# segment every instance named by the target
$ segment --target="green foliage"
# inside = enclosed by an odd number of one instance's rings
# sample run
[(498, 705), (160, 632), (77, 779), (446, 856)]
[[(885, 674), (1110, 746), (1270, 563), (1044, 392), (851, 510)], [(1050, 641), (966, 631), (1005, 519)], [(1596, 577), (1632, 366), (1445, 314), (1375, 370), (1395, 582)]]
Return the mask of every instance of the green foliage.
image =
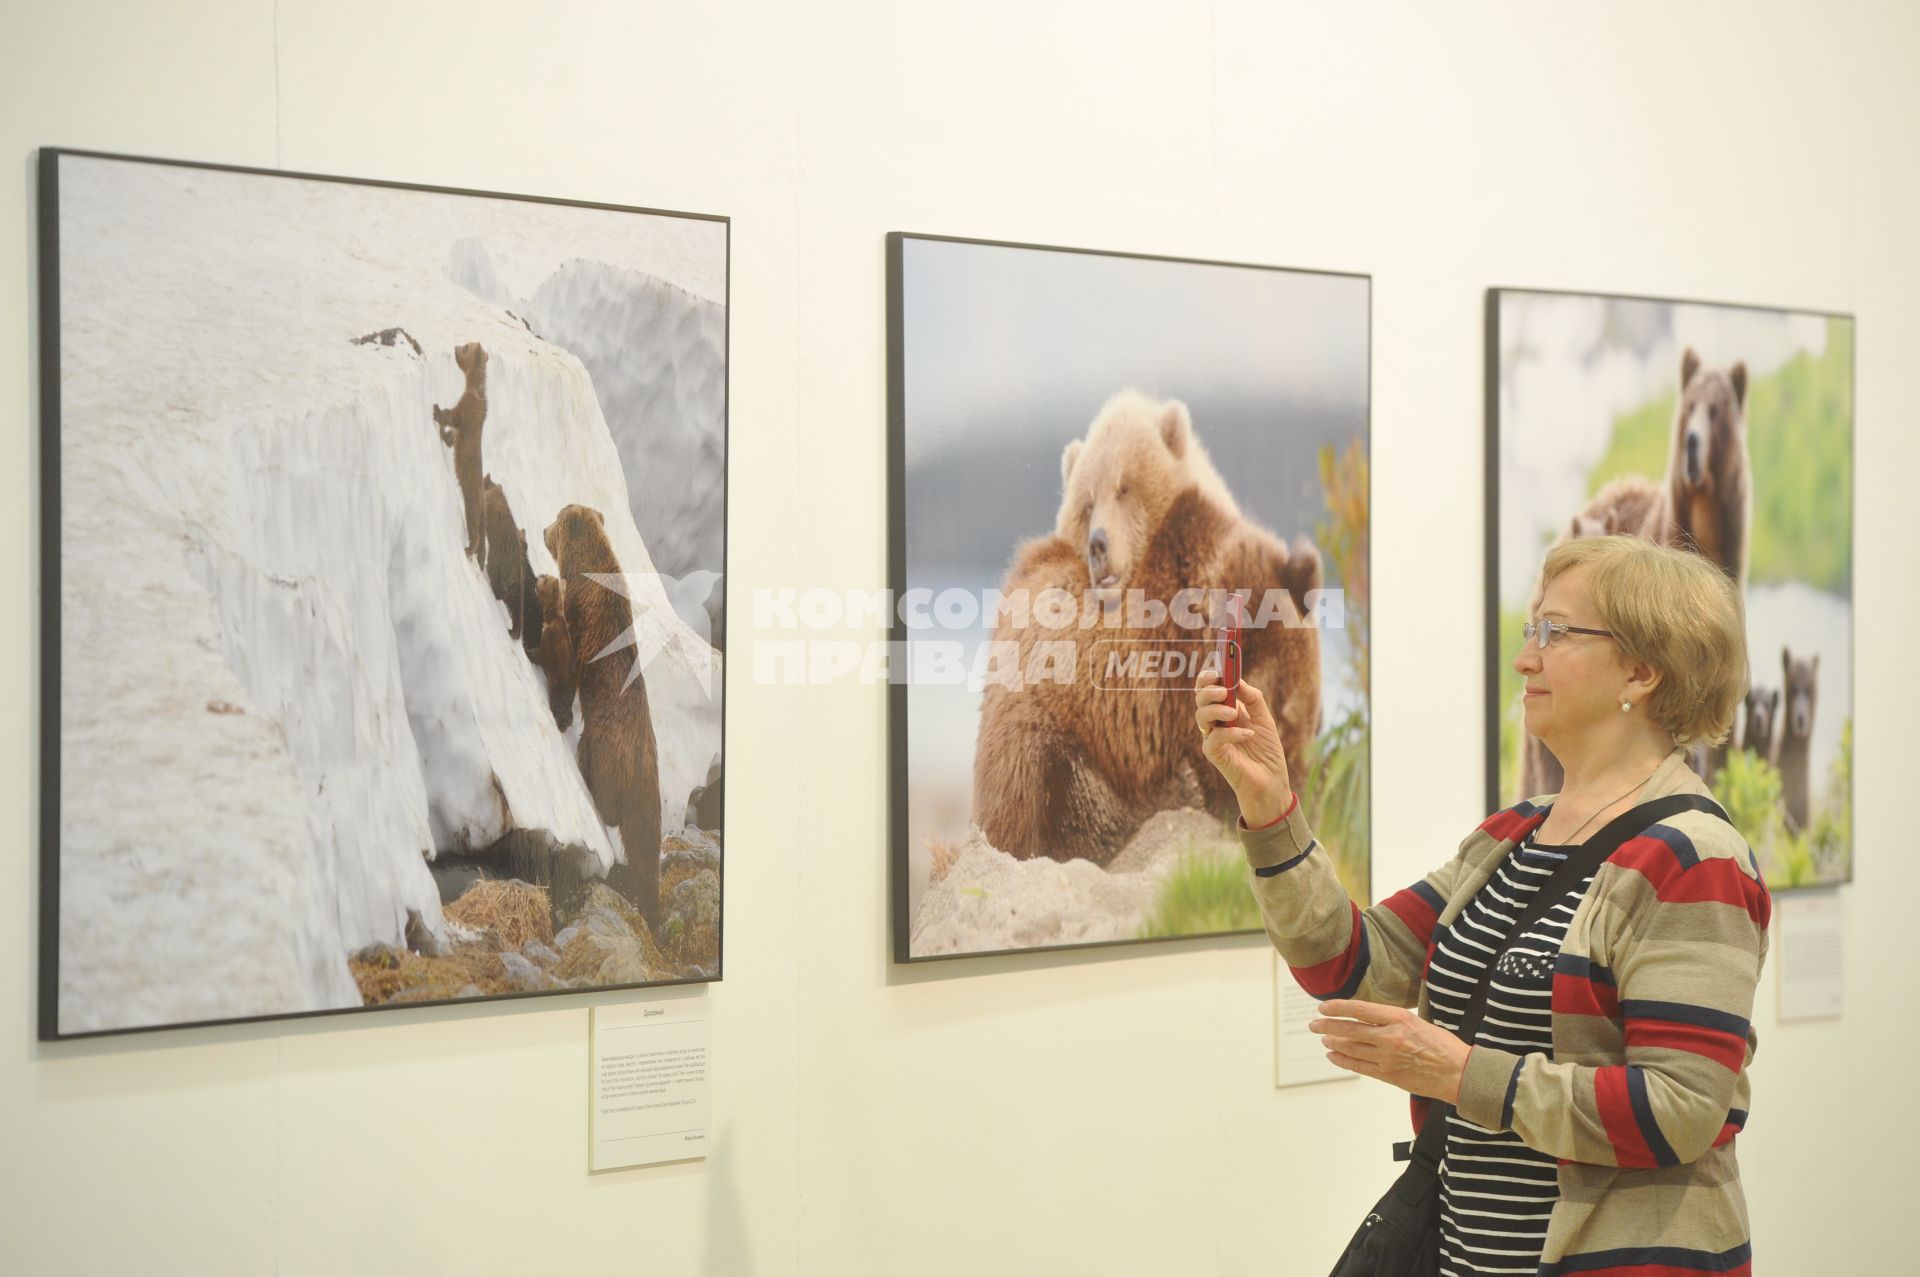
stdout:
[(1756, 855), (1768, 886), (1784, 885), (1811, 880), (1812, 863), (1803, 846), (1795, 847), (1796, 840), (1787, 832), (1781, 807), (1782, 777), (1776, 768), (1749, 749), (1729, 749), (1726, 763), (1713, 782), (1714, 795)]
[(1370, 875), (1370, 462), (1360, 439), (1356, 437), (1339, 454), (1328, 444), (1319, 449), (1319, 469), (1328, 515), (1316, 524), (1316, 541), (1344, 592), (1345, 618), (1354, 683), (1361, 705), (1310, 743), (1305, 776), (1294, 781), (1350, 896), (1363, 902), (1369, 901)]
[(1370, 902), (1370, 729), (1366, 711), (1358, 708), (1309, 744), (1305, 777), (1295, 779), (1303, 807), (1310, 813), (1316, 835), (1333, 859), (1339, 875), (1350, 896), (1361, 902)]
[(1851, 593), (1851, 485), (1853, 328), (1849, 321), (1829, 320), (1827, 348), (1817, 359), (1802, 352), (1772, 376), (1753, 383), (1748, 404), (1749, 451), (1755, 475), (1750, 576), (1754, 582), (1803, 581), (1832, 594)]
[[(1748, 579), (1757, 585), (1799, 580), (1831, 594), (1851, 593), (1851, 486), (1853, 330), (1849, 320), (1829, 320), (1826, 349), (1817, 358), (1802, 352), (1770, 376), (1753, 380), (1749, 390), (1747, 424), (1753, 499)], [(1608, 447), (1587, 478), (1589, 497), (1614, 477), (1637, 474), (1658, 483), (1667, 472), (1678, 397), (1677, 388), (1616, 419)]]
[(1162, 886), (1140, 934), (1143, 939), (1261, 929), (1262, 923), (1257, 903), (1249, 887), (1246, 860), (1236, 849), (1210, 851), (1189, 843), (1182, 851), (1174, 869)]
[[(1677, 409), (1677, 390), (1672, 390), (1642, 406), (1617, 418), (1607, 449), (1588, 476), (1587, 495), (1591, 498), (1606, 483), (1617, 477), (1636, 474), (1658, 483), (1667, 472)], [(1575, 512), (1568, 511), (1569, 521)]]
[[(1368, 772), (1368, 727), (1365, 713), (1357, 709), (1309, 745), (1305, 777), (1295, 778), (1303, 807), (1312, 814), (1316, 837), (1333, 860), (1336, 870), (1349, 895), (1362, 903), (1370, 901), (1370, 814)], [(1261, 929), (1262, 923), (1249, 883), (1246, 862), (1236, 846), (1222, 852), (1190, 842), (1183, 847), (1174, 871), (1162, 886), (1139, 935), (1149, 938)]]
[(1318, 454), (1318, 465), (1328, 516), (1316, 523), (1316, 542), (1344, 591), (1345, 621), (1351, 647), (1355, 684), (1364, 698), (1370, 694), (1370, 549), (1369, 460), (1360, 440), (1354, 437), (1344, 451), (1336, 456), (1332, 445), (1322, 445)]
[(1782, 805), (1782, 776), (1770, 763), (1748, 750), (1730, 750), (1725, 767), (1714, 780), (1714, 794), (1757, 856), (1764, 880), (1771, 890), (1844, 880), (1851, 853), (1851, 720), (1843, 723), (1841, 751), (1833, 766), (1825, 806), (1813, 819), (1810, 828), (1796, 833), (1788, 829)]
[(1839, 753), (1831, 766), (1825, 804), (1814, 820), (1809, 836), (1810, 849), (1817, 879), (1822, 882), (1844, 881), (1850, 873), (1853, 843), (1852, 808), (1852, 721), (1850, 717), (1842, 722)]

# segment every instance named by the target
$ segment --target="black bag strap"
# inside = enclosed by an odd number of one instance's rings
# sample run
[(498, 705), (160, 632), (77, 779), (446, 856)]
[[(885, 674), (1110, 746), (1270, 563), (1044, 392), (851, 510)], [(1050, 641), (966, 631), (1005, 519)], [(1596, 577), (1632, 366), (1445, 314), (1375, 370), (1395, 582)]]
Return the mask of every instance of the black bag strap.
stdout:
[[(1508, 945), (1522, 936), (1564, 898), (1566, 892), (1585, 879), (1626, 842), (1669, 817), (1691, 810), (1708, 812), (1731, 824), (1730, 818), (1717, 802), (1705, 795), (1684, 793), (1648, 800), (1611, 821), (1585, 843), (1573, 848), (1540, 886), (1508, 932)], [(1444, 1129), (1456, 1106), (1433, 1099), (1417, 1139), (1411, 1144), (1409, 1158), (1432, 1172), (1437, 1170), (1444, 1147)], [(1457, 1036), (1471, 1045), (1483, 1020), (1492, 970), (1489, 964), (1487, 976), (1475, 984), (1465, 1009)]]

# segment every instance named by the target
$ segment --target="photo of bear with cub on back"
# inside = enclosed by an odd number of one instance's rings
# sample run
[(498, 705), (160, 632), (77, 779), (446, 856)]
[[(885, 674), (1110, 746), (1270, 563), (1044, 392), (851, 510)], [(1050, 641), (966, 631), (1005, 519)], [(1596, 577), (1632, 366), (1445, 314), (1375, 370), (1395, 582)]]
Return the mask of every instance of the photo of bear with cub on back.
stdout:
[(661, 922), (660, 878), (661, 812), (658, 753), (644, 676), (627, 637), (633, 627), (632, 602), (605, 581), (623, 574), (598, 510), (576, 504), (566, 505), (540, 536), (557, 566), (557, 576), (535, 576), (528, 558), (526, 533), (518, 524), (503, 489), (483, 470), (487, 352), (478, 342), (458, 346), (454, 359), (465, 377), (465, 390), (453, 407), (432, 409), (443, 443), (449, 446), (466, 516), (467, 550), (508, 612), (510, 637), (517, 639), (545, 680), (556, 727), (565, 734), (574, 725), (577, 698), (581, 724), (574, 758), (602, 823), (618, 832), (626, 857), (608, 872), (606, 881), (656, 929)]
[[(1573, 471), (1572, 444), (1555, 456), (1553, 440), (1515, 438), (1524, 429), (1568, 424), (1571, 403), (1583, 396), (1616, 396), (1599, 464), (1579, 467), (1588, 495), (1548, 544), (1589, 536), (1629, 535), (1696, 553), (1717, 565), (1735, 585), (1745, 607), (1752, 667), (1749, 688), (1726, 740), (1693, 742), (1687, 756), (1756, 851), (1773, 889), (1846, 879), (1851, 867), (1851, 712), (1846, 663), (1850, 618), (1851, 321), (1691, 305), (1678, 321), (1680, 305), (1604, 298), (1605, 319), (1581, 319), (1593, 298), (1505, 293), (1503, 314), (1523, 320), (1504, 336), (1502, 372), (1502, 519), (1545, 518), (1543, 506), (1526, 507), (1518, 476)], [(1511, 669), (1520, 618), (1507, 611), (1501, 621), (1503, 802), (1537, 799), (1559, 791), (1563, 772), (1550, 750), (1519, 727)], [(1617, 399), (1634, 338), (1643, 341), (1645, 376), (1656, 379), (1661, 337), (1679, 347), (1677, 377), (1639, 403)], [(1822, 655), (1841, 664), (1821, 720)], [(1503, 564), (1503, 607), (1515, 607), (1521, 585)], [(1539, 606), (1538, 565), (1533, 557), (1526, 616)], [(1762, 356), (1760, 375), (1747, 357), (1728, 357), (1747, 343)], [(1657, 441), (1663, 470), (1643, 469)], [(1723, 358), (1708, 360), (1694, 342), (1709, 342)], [(1684, 324), (1692, 340), (1673, 340), (1673, 329)]]
[[(990, 682), (984, 692), (974, 770), (974, 819), (993, 846), (1017, 858), (1083, 859), (1106, 866), (1151, 815), (1192, 801), (1228, 821), (1238, 812), (1219, 770), (1205, 763), (1186, 698), (1114, 678), (1130, 646), (1157, 645), (1211, 659), (1212, 628), (1184, 625), (1172, 604), (1183, 593), (1213, 614), (1228, 591), (1241, 592), (1253, 602), (1243, 638), (1243, 677), (1267, 692), (1293, 774), (1307, 775), (1307, 747), (1321, 726), (1320, 635), (1306, 621), (1323, 581), (1320, 551), (1303, 535), (1288, 544), (1243, 514), (1194, 431), (1186, 404), (1124, 391), (1109, 399), (1084, 437), (1067, 442), (1061, 457), (1062, 496), (1055, 530), (1018, 547), (1001, 593), (1034, 601), (1051, 590), (1078, 602), (1088, 616), (1109, 609), (1123, 623), (1058, 629), (1017, 619), (1017, 605), (997, 618), (994, 641), (1010, 644), (1008, 668), (1035, 669), (1042, 644), (1070, 641), (1075, 647), (1072, 679), (1020, 687)], [(1156, 624), (1130, 623), (1125, 605), (1127, 595), (1167, 608)]]
[(890, 575), (909, 668), (890, 690), (892, 833), (894, 958), (905, 961), (1258, 931), (1262, 921), (1246, 882), (1233, 793), (1202, 752), (1191, 705), (1195, 681), (1221, 661), (1229, 613), (1237, 613), (1243, 681), (1266, 697), (1283, 750), (1337, 873), (1356, 896), (1368, 895), (1371, 857), (1368, 624), (1371, 280), (1350, 274), (893, 233), (889, 238), (889, 410), (894, 474)]

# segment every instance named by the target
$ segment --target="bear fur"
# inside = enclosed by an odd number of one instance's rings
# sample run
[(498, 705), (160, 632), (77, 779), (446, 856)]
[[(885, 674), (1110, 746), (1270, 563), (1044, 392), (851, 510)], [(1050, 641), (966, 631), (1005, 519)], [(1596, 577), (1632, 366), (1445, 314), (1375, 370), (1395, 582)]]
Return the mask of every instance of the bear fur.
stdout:
[(1807, 828), (1810, 804), (1810, 744), (1816, 706), (1819, 655), (1797, 661), (1788, 648), (1782, 647), (1783, 689), (1780, 722), (1773, 742), (1772, 761), (1781, 774), (1783, 811), (1788, 829), (1797, 833)]
[[(1018, 660), (998, 663), (985, 688), (974, 766), (973, 819), (993, 846), (1017, 858), (1085, 859), (1104, 866), (1148, 817), (1162, 809), (1199, 804), (1225, 817), (1236, 812), (1231, 790), (1202, 753), (1192, 714), (1191, 678), (1150, 683), (1134, 691), (1106, 685), (1109, 657), (1147, 644), (1197, 655), (1212, 650), (1213, 631), (1183, 626), (1171, 610), (1160, 624), (1130, 627), (1124, 603), (1127, 594), (1170, 604), (1181, 591), (1250, 591), (1242, 673), (1269, 696), (1293, 776), (1306, 775), (1305, 752), (1321, 723), (1318, 631), (1300, 624), (1322, 579), (1319, 551), (1302, 537), (1291, 548), (1241, 514), (1195, 436), (1185, 404), (1124, 392), (1106, 403), (1084, 439), (1068, 443), (1062, 455), (1063, 492), (1054, 532), (1019, 545), (1002, 586), (1009, 602), (996, 614), (992, 639)], [(1048, 629), (1037, 606), (1021, 617), (1017, 591), (1032, 600), (1047, 591), (1061, 591), (1079, 607), (1070, 626)], [(1045, 643), (1065, 643), (1073, 656), (1071, 675), (1060, 682), (1045, 675)]]
[(618, 644), (633, 626), (631, 603), (619, 590), (589, 578), (589, 574), (621, 575), (622, 569), (612, 549), (599, 511), (576, 504), (563, 508), (543, 536), (558, 566), (566, 625), (577, 656), (582, 725), (576, 759), (602, 822), (619, 830), (627, 859), (608, 873), (608, 883), (630, 899), (654, 929), (660, 921), (659, 878), (662, 814), (657, 747), (645, 682), (632, 647)]
[(560, 580), (552, 576), (539, 576), (535, 584), (536, 597), (543, 620), (542, 633), (528, 652), (529, 657), (543, 673), (547, 683), (549, 703), (557, 726), (563, 733), (570, 728), (574, 717), (573, 707), (578, 687), (578, 657), (564, 610), (564, 590)]
[(1772, 760), (1780, 694), (1778, 690), (1755, 685), (1750, 687), (1744, 702), (1745, 721), (1740, 743), (1742, 748), (1765, 760)]
[(543, 626), (542, 609), (526, 546), (525, 532), (518, 526), (503, 489), (488, 475), (483, 485), (483, 521), (485, 537), (481, 562), (494, 595), (507, 607), (510, 620), (509, 637), (521, 639), (528, 653), (540, 645)]
[(1604, 485), (1575, 519), (1575, 535), (1583, 525), (1607, 533), (1637, 534), (1658, 544), (1693, 550), (1721, 567), (1744, 592), (1747, 576), (1752, 496), (1745, 413), (1749, 373), (1743, 360), (1723, 368), (1705, 366), (1694, 348), (1687, 347), (1682, 356), (1680, 390), (1665, 479), (1657, 485), (1640, 476), (1621, 476)]
[(724, 806), (724, 777), (720, 757), (716, 754), (702, 783), (691, 790), (688, 797), (686, 824), (704, 830), (721, 831)]
[(454, 449), (454, 472), (462, 494), (468, 538), (466, 552), (477, 561), (481, 558), (484, 534), (482, 437), (487, 409), (485, 376), (488, 354), (478, 342), (470, 342), (455, 348), (455, 359), (466, 378), (465, 392), (450, 410), (434, 405), (432, 412), (443, 442)]

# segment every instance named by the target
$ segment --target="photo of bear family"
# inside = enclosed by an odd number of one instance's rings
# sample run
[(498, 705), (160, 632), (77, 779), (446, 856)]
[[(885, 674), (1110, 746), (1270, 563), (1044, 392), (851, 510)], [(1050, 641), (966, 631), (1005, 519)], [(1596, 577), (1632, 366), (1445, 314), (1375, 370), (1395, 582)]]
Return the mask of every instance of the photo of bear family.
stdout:
[(1489, 295), (1490, 553), (1497, 583), (1489, 608), (1498, 638), (1489, 742), (1493, 807), (1557, 791), (1560, 766), (1521, 726), (1520, 679), (1513, 669), (1547, 549), (1562, 539), (1624, 533), (1695, 551), (1719, 565), (1740, 588), (1746, 614), (1751, 685), (1728, 742), (1692, 749), (1692, 762), (1749, 843), (1772, 890), (1838, 883), (1852, 878), (1852, 476), (1854, 323), (1840, 315), (1607, 296), (1496, 290)]
[(718, 979), (721, 947), (728, 223), (723, 219), (47, 150), (41, 155), (45, 512), (41, 1035), (50, 1038), (414, 1003)]
[(936, 599), (924, 626), (896, 616), (894, 636), (910, 654), (891, 687), (893, 947), (897, 961), (1259, 930), (1228, 787), (1202, 754), (1191, 699), (1197, 671), (1216, 660), (1226, 594), (1244, 598), (1243, 674), (1271, 700), (1291, 770), (1351, 893), (1369, 899), (1370, 720), (1368, 662), (1370, 281), (1366, 277), (895, 234), (888, 238), (891, 512), (890, 583), (895, 597)]

